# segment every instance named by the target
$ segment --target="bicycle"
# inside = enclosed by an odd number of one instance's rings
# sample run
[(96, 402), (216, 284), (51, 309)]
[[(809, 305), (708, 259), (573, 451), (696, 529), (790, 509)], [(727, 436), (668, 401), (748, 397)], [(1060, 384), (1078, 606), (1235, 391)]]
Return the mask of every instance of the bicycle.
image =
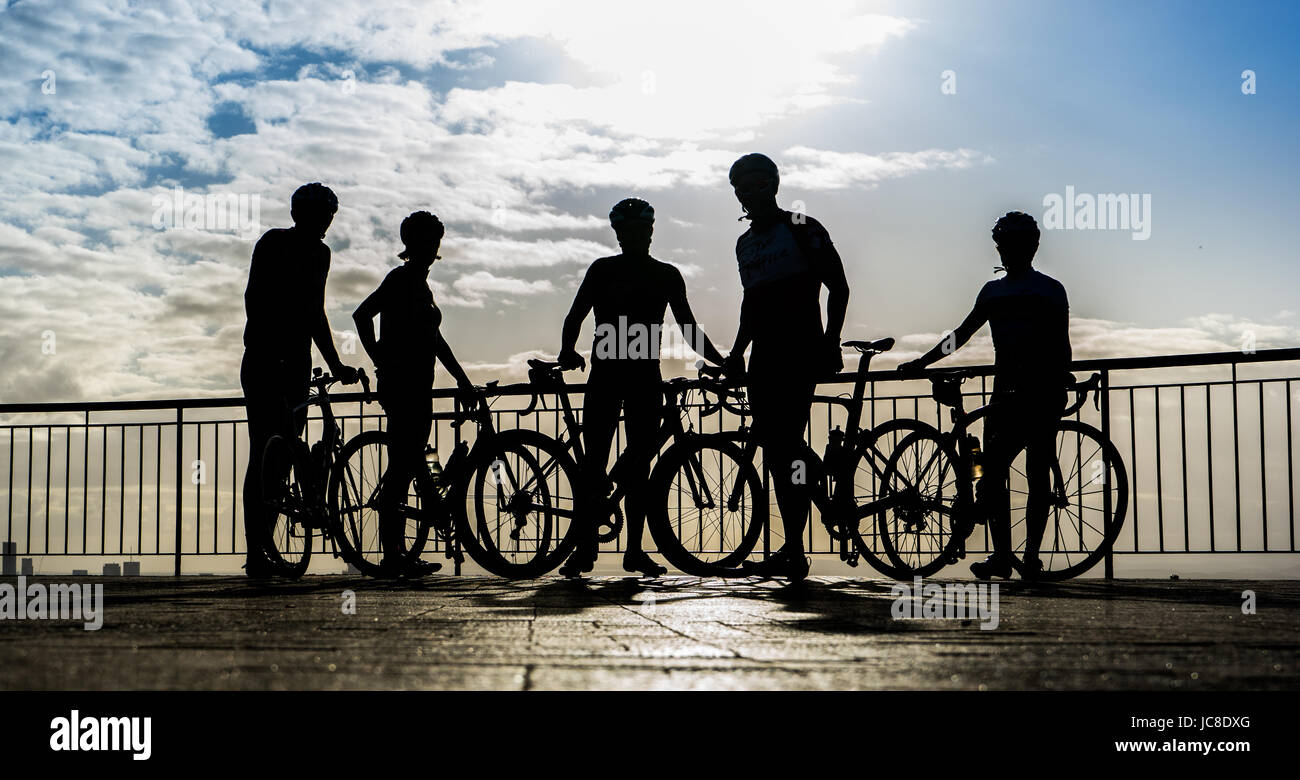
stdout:
[[(451, 420), (456, 443), (445, 464), (436, 459), (436, 450), (427, 444), (421, 462), (410, 470), (413, 479), (394, 509), (405, 522), (403, 557), (412, 562), (423, 554), (431, 532), (443, 541), (445, 554), (460, 567), (466, 552), (473, 561), (491, 573), (510, 578), (534, 577), (558, 567), (571, 544), (576, 463), (549, 437), (529, 429), (496, 430), (487, 395), (514, 390), (491, 382), (474, 401), (464, 405), (458, 396), (453, 412), (434, 412), (433, 420)], [(357, 568), (367, 574), (377, 574), (384, 554), (379, 524), (390, 440), (388, 432), (377, 430), (360, 433), (345, 444), (329, 486), (329, 506), (344, 531), (340, 541), (358, 558)], [(464, 423), (473, 423), (477, 433), (472, 446), (460, 436)]]
[[(671, 443), (670, 451), (697, 436), (693, 422), (683, 426), (682, 411), (698, 407), (699, 418), (708, 417), (725, 407), (735, 409), (728, 400), (744, 396), (704, 373), (704, 369), (696, 379), (674, 378), (663, 382), (664, 402), (660, 425), (652, 451), (657, 453)], [(625, 451), (618, 454), (612, 467), (590, 476), (580, 473), (582, 506), (577, 510), (595, 525), (598, 543), (612, 541), (621, 531), (624, 521), (621, 505), (626, 495), (626, 471), (631, 460)], [(582, 463), (585, 459), (581, 434), (582, 428), (568, 396), (568, 386), (563, 375), (564, 370), (559, 362), (529, 360), (529, 382), (533, 392), (531, 401), (521, 414), (531, 413), (544, 395), (556, 394), (563, 430), (552, 440), (559, 451), (569, 454), (570, 462)], [(556, 551), (558, 558), (553, 564), (561, 563), (576, 545), (576, 537), (568, 537)], [(538, 464), (544, 473), (555, 467), (547, 461)], [(748, 505), (766, 510), (766, 502), (755, 500)], [(688, 400), (693, 393), (700, 393), (701, 402), (697, 405)], [(756, 497), (762, 492), (761, 485), (751, 485)], [(653, 469), (649, 480), (654, 482)]]
[[(902, 442), (891, 458), (888, 478), (907, 473), (907, 483), (921, 486), (921, 500), (880, 515), (878, 530), (886, 557), (903, 578), (927, 576), (964, 557), (967, 538), (988, 518), (975, 489), (983, 469), (978, 437), (973, 433), (995, 405), (991, 403), (966, 412), (960, 385), (976, 373), (960, 369), (930, 373), (934, 399), (949, 408), (953, 429), (942, 433), (931, 425)], [(1052, 582), (1067, 579), (1088, 571), (1111, 550), (1123, 524), (1128, 500), (1128, 477), (1117, 448), (1094, 427), (1071, 417), (1084, 405), (1090, 392), (1099, 408), (1099, 373), (1066, 387), (1078, 397), (1064, 409), (1054, 432), (1055, 454), (1049, 465), (1051, 490), (1048, 516), (1039, 553), (1042, 570), (1027, 570), (1022, 557), (1029, 537), (1023, 505), (1014, 505), (1018, 496), (1028, 500), (1024, 448), (1014, 456), (1008, 474), (1008, 494), (1012, 500), (1012, 566), (1019, 575)]]
[[(663, 496), (647, 519), (660, 553), (679, 570), (697, 576), (743, 577), (749, 575), (738, 567), (754, 550), (762, 535), (771, 550), (766, 487), (755, 462), (759, 442), (744, 423), (737, 431), (687, 437), (664, 452), (651, 476), (651, 495)], [(906, 436), (926, 430), (923, 422), (898, 418), (873, 427), (862, 427), (868, 369), (873, 357), (893, 348), (893, 338), (874, 341), (846, 341), (842, 346), (859, 351), (859, 360), (850, 397), (815, 395), (814, 400), (843, 406), (847, 411), (846, 427), (833, 429), (822, 457), (807, 446), (805, 480), (824, 527), (839, 546), (840, 559), (855, 567), (862, 558), (880, 572), (892, 576), (894, 570), (873, 543), (877, 514), (918, 499), (919, 493), (901, 474), (888, 483), (884, 480), (893, 450)], [(754, 502), (747, 514), (746, 495)], [(730, 407), (733, 412), (747, 413), (747, 409)]]
[[(321, 439), (310, 447), (300, 438), (275, 434), (268, 440), (260, 457), (262, 501), (274, 510), (274, 518), (263, 530), (263, 547), (274, 573), (289, 578), (300, 578), (309, 566), (314, 537), (318, 533), (333, 543), (332, 554), (356, 565), (349, 549), (336, 543), (340, 540), (334, 514), (327, 509), (326, 492), (327, 481), (341, 452), (341, 430), (334, 415), (328, 388), (340, 380), (317, 367), (313, 369), (308, 399), (293, 409), (295, 415), (313, 406), (319, 406), (322, 414), (323, 433)], [(357, 378), (362, 383), (364, 400), (369, 400), (370, 389), (368, 376), (359, 369)]]

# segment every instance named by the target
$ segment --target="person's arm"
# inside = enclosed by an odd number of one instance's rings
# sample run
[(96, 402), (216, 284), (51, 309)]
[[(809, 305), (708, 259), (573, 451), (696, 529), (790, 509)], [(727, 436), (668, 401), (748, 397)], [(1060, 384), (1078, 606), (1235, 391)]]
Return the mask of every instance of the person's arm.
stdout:
[(584, 321), (593, 308), (594, 300), (592, 276), (595, 264), (588, 271), (579, 287), (570, 309), (563, 322), (561, 348), (558, 359), (564, 368), (585, 368), (586, 364), (585, 360), (576, 350), (576, 344)]
[[(744, 290), (742, 294), (742, 300), (736, 334), (724, 365), (727, 374), (735, 378), (743, 377), (745, 370), (744, 353), (752, 343), (753, 333), (751, 320), (752, 312), (748, 290)], [(739, 257), (741, 239), (737, 239), (737, 257)]]
[(355, 370), (343, 364), (335, 346), (332, 331), (325, 309), (325, 282), (328, 274), (329, 264), (329, 254), (326, 248), (325, 268), (320, 277), (319, 289), (315, 299), (320, 301), (320, 307), (312, 333), (313, 340), (332, 373), (341, 378), (346, 384), (355, 379), (349, 379), (349, 375), (355, 378)]
[(752, 342), (752, 330), (748, 291), (743, 294), (740, 312), (739, 321), (733, 343), (724, 362), (725, 372), (735, 378), (743, 377), (745, 370), (744, 354)]
[(1059, 313), (1059, 320), (1056, 327), (1061, 342), (1060, 351), (1063, 360), (1062, 373), (1070, 376), (1072, 382), (1073, 378), (1070, 369), (1072, 362), (1072, 348), (1069, 333), (1069, 312), (1068, 299), (1062, 286), (1062, 306)]
[(726, 360), (716, 348), (697, 321), (690, 307), (684, 281), (679, 271), (673, 268), (669, 304), (675, 319), (684, 337), (693, 350), (715, 365), (724, 365)]
[(468, 376), (459, 363), (448, 344), (439, 332), (435, 332), (435, 358), (445, 366), (461, 389), (472, 389), (473, 385)]
[(828, 289), (824, 352), (826, 356), (828, 370), (838, 372), (844, 368), (840, 344), (849, 298), (849, 288), (842, 260), (824, 228), (818, 223), (814, 222), (807, 228), (813, 232), (812, 241), (815, 263), (821, 283)]
[(906, 373), (918, 372), (933, 363), (956, 352), (986, 323), (987, 317), (978, 299), (976, 304), (960, 325), (920, 358), (900, 364), (897, 369)]
[(376, 368), (382, 370), (381, 359), (374, 327), (374, 319), (380, 312), (385, 294), (385, 285), (381, 284), (378, 288), (367, 297), (357, 308), (352, 315), (360, 342)]
[(828, 289), (826, 338), (838, 352), (843, 325), (845, 321), (850, 291), (842, 260), (827, 236), (825, 247), (819, 254), (817, 261), (821, 282)]

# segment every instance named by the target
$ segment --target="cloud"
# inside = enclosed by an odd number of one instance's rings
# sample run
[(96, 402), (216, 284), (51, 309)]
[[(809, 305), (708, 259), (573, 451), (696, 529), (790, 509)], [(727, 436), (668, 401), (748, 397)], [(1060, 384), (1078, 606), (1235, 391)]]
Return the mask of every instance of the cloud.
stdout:
[(874, 186), (884, 181), (936, 169), (962, 169), (993, 162), (991, 157), (975, 150), (962, 148), (954, 150), (930, 149), (914, 152), (899, 152), (876, 154), (835, 152), (798, 146), (784, 151), (785, 159), (794, 164), (781, 172), (782, 182), (809, 190), (826, 190)]
[(439, 289), (439, 303), (445, 305), (454, 305), (481, 308), (490, 301), (497, 306), (503, 306), (511, 304), (515, 298), (551, 292), (554, 288), (549, 280), (526, 281), (518, 278), (497, 276), (488, 271), (480, 271), (461, 276), (447, 286), (436, 284)]
[[(396, 262), (398, 224), (410, 210), (431, 209), (449, 226), (437, 290), (446, 307), (486, 308), (490, 302), (569, 296), (571, 279), (597, 257), (615, 252), (605, 216), (610, 192), (653, 192), (669, 202), (686, 190), (718, 190), (733, 159), (773, 121), (851, 100), (849, 55), (872, 55), (915, 29), (907, 19), (863, 13), (848, 0), (813, 4), (792, 15), (782, 2), (661, 3), (647, 14), (611, 13), (608, 4), (586, 1), (551, 5), (515, 1), (341, 2), (315, 7), (276, 2), (179, 2), (157, 7), (68, 1), (10, 5), (0, 17), (6, 67), (0, 77), (0, 270), (9, 302), (0, 353), (25, 364), (0, 381), (0, 399), (23, 400), (198, 395), (236, 391), (243, 319), (242, 292), (254, 238), (213, 224), (154, 227), (155, 199), (182, 185), (188, 194), (258, 198), (257, 231), (288, 224), (288, 195), (304, 181), (323, 180), (338, 192), (342, 205), (327, 240), (334, 249), (328, 301), (336, 325)], [(967, 150), (842, 158), (796, 146), (788, 174), (812, 187), (842, 188), (938, 167), (961, 167)], [(549, 77), (509, 63), (512, 53), (541, 41), (553, 52)], [(221, 111), (242, 117), (239, 134), (216, 132), (209, 121)], [(41, 331), (58, 333), (58, 354), (32, 360)], [(849, 183), (830, 172), (848, 166)]]

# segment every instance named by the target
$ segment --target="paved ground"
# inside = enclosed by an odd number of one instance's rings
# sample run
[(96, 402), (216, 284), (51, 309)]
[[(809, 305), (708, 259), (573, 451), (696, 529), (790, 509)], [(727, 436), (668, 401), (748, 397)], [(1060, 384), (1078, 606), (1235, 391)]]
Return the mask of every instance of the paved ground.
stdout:
[[(407, 587), (343, 577), (311, 577), (300, 582), (258, 586), (236, 577), (102, 578), (107, 602), (103, 629), (91, 632), (70, 621), (0, 620), (0, 689), (662, 689), (1300, 689), (1300, 583), (1293, 581), (1089, 581), (1053, 586), (1001, 585), (998, 628), (985, 631), (976, 620), (894, 620), (889, 581), (817, 577), (795, 587), (772, 582), (668, 578), (655, 582), (603, 577), (576, 584), (553, 578), (523, 583), (476, 577), (440, 577)], [(1243, 590), (1256, 592), (1256, 614), (1242, 614)], [(354, 591), (356, 614), (343, 614), (343, 592)]]

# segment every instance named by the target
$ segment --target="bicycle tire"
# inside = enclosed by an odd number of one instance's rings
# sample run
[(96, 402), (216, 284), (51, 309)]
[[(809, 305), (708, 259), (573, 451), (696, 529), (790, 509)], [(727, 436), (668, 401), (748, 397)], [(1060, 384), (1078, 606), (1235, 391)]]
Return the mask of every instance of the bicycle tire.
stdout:
[(489, 442), (471, 449), (469, 464), (450, 488), (449, 499), (456, 522), (456, 539), (472, 560), (491, 573), (511, 579), (525, 579), (541, 576), (560, 566), (576, 546), (575, 511), (578, 469), (564, 444), (537, 431), (520, 429), (495, 433)]
[[(1112, 550), (1124, 522), (1128, 500), (1128, 477), (1118, 449), (1094, 426), (1072, 419), (1061, 419), (1057, 426), (1056, 460), (1059, 471), (1053, 471), (1052, 480), (1068, 472), (1067, 480), (1085, 476), (1086, 463), (1101, 463), (1107, 475), (1102, 481), (1104, 491), (1113, 486), (1115, 491), (1111, 498), (1111, 517), (1106, 520), (1104, 499), (1092, 499), (1084, 507), (1083, 495), (1097, 495), (1097, 491), (1071, 494), (1067, 485), (1064, 490), (1065, 504), (1053, 506), (1045, 526), (1043, 542), (1052, 540), (1054, 549), (1048, 552), (1040, 551), (1041, 571), (1028, 573), (1022, 559), (1025, 532), (1023, 518), (1020, 524), (1012, 516), (1013, 566), (1022, 577), (1029, 574), (1039, 581), (1063, 581), (1087, 572)], [(1085, 536), (1095, 536), (1097, 543), (1089, 550), (1062, 550), (1059, 545), (1073, 535), (1083, 547)], [(1077, 513), (1077, 523), (1066, 529), (1066, 534), (1060, 533), (1062, 519), (1072, 517), (1069, 510), (1072, 505)], [(1060, 462), (1067, 449), (1080, 455), (1069, 469)], [(1083, 520), (1085, 511), (1099, 514), (1095, 522), (1090, 523)], [(1067, 448), (1069, 439), (1061, 436), (1072, 432), (1077, 436), (1073, 448)], [(1085, 488), (1098, 482), (1095, 476), (1079, 488)], [(1093, 445), (1082, 445), (1084, 439), (1092, 439)], [(1064, 565), (1056, 566), (1058, 557)]]
[[(757, 470), (752, 463), (743, 462), (743, 453), (737, 434), (718, 433), (695, 436), (676, 442), (661, 456), (650, 477), (648, 524), (659, 553), (677, 569), (689, 575), (705, 577), (749, 577), (738, 567), (753, 551), (768, 520), (768, 499)], [(709, 534), (701, 520), (683, 522), (682, 487), (673, 482), (678, 473), (690, 474), (686, 481), (688, 491), (699, 490), (692, 483), (703, 475), (707, 485), (708, 474), (715, 457), (719, 465), (725, 458), (737, 466), (733, 481), (727, 482), (720, 465), (717, 470), (719, 476), (709, 498), (720, 503), (724, 496), (729, 496), (737, 480), (744, 480), (746, 487), (736, 510), (724, 510), (740, 514), (734, 546), (727, 543), (726, 520), (720, 519), (719, 545), (716, 550), (703, 549)], [(699, 454), (712, 449), (718, 455), (711, 457)], [(745, 517), (745, 508), (750, 508), (749, 517)], [(711, 508), (696, 506), (695, 511)], [(671, 511), (676, 506), (677, 518)]]
[(915, 489), (917, 497), (878, 512), (874, 516), (874, 528), (883, 556), (868, 556), (869, 546), (857, 526), (854, 535), (855, 543), (871, 565), (883, 574), (901, 580), (930, 576), (956, 560), (962, 551), (971, 527), (960, 517), (963, 509), (970, 506), (970, 491), (961, 478), (959, 458), (950, 441), (936, 429), (926, 426), (906, 433), (890, 453), (882, 478), (885, 493), (896, 495)]
[(263, 550), (275, 575), (292, 579), (301, 578), (310, 564), (313, 533), (310, 526), (310, 513), (314, 498), (310, 495), (311, 469), (300, 441), (277, 434), (271, 437), (263, 450), (260, 475), (263, 503), (271, 507), (274, 517), (269, 524), (259, 530)]
[[(341, 557), (366, 576), (378, 576), (384, 553), (380, 532), (381, 486), (386, 469), (384, 462), (389, 449), (390, 436), (387, 431), (373, 430), (363, 432), (350, 439), (342, 448), (331, 472), (328, 499), (332, 530)], [(422, 520), (419, 506), (410, 506), (409, 500), (401, 504), (399, 511), (407, 517), (403, 558), (409, 561), (421, 556), (427, 541), (430, 526)]]

